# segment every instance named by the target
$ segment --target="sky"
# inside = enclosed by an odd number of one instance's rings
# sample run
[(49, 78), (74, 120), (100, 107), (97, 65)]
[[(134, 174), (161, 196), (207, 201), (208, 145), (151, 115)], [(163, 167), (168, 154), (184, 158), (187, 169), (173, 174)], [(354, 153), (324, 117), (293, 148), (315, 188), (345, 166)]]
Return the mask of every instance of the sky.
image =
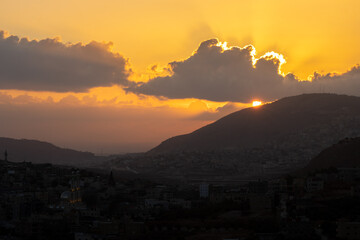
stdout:
[(50, 1), (0, 0), (0, 135), (4, 137), (36, 139), (50, 142), (62, 147), (103, 154), (146, 151), (172, 136), (191, 132), (232, 112), (250, 106), (253, 100), (268, 102), (287, 96), (313, 92), (329, 92), (341, 94), (360, 95), (360, 31), (359, 1), (353, 0), (336, 1), (310, 0), (295, 1), (273, 0), (232, 1), (172, 0), (134, 1), (108, 0)]

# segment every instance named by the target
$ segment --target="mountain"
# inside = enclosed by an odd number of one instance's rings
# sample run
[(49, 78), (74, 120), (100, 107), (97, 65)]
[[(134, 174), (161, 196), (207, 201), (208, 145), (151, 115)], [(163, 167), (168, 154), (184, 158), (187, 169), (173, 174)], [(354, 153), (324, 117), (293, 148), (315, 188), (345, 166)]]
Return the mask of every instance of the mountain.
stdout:
[[(287, 144), (286, 139), (297, 142), (303, 139), (304, 141), (314, 139), (318, 140), (323, 147), (322, 142), (329, 142), (322, 137), (330, 137), (336, 141), (349, 135), (356, 135), (359, 133), (351, 127), (360, 126), (360, 98), (351, 96), (331, 94), (304, 94), (297, 96), (284, 98), (269, 104), (258, 107), (247, 108), (233, 113), (213, 123), (199, 129), (189, 134), (173, 137), (163, 142), (158, 146), (148, 152), (150, 154), (158, 154), (195, 151), (206, 151), (240, 149), (257, 147), (268, 144)], [(314, 144), (319, 145), (319, 143), (314, 142)]]
[(244, 179), (255, 179), (261, 177), (271, 177), (303, 169), (310, 161), (324, 149), (347, 137), (351, 138), (360, 136), (360, 98), (351, 96), (331, 94), (304, 94), (297, 96), (289, 97), (258, 107), (247, 108), (233, 113), (213, 123), (203, 127), (189, 134), (174, 137), (167, 140), (145, 154), (137, 156), (123, 156), (112, 160), (109, 166), (115, 169), (125, 169), (141, 174), (146, 174), (154, 176), (176, 178), (191, 181), (215, 179), (229, 180)]
[(25, 161), (35, 163), (48, 163), (60, 165), (65, 165), (78, 166), (80, 167), (89, 166), (100, 162), (105, 158), (96, 156), (93, 154), (88, 152), (84, 152), (61, 148), (49, 143), (35, 140), (17, 139), (6, 138), (0, 137), (0, 158), (4, 160), (4, 156), (5, 150), (8, 155), (7, 157), (8, 161), (15, 162), (21, 162)]
[(356, 167), (360, 167), (360, 138), (346, 138), (320, 152), (321, 153), (311, 160), (305, 169), (306, 172), (310, 172), (319, 169), (328, 169), (332, 167), (341, 168), (351, 167), (350, 168)]

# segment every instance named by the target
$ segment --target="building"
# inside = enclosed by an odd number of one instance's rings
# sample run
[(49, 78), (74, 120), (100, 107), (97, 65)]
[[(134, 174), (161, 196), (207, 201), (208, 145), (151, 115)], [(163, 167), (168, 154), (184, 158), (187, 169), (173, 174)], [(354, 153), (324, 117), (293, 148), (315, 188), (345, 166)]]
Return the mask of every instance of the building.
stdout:
[(209, 196), (210, 185), (207, 183), (201, 183), (199, 186), (199, 194), (200, 198), (208, 198)]
[(320, 191), (324, 189), (324, 180), (318, 177), (308, 177), (306, 183), (306, 188), (307, 192), (313, 192)]
[(351, 240), (360, 239), (360, 222), (338, 221), (340, 222), (337, 222), (337, 237), (338, 237), (342, 239), (346, 239)]

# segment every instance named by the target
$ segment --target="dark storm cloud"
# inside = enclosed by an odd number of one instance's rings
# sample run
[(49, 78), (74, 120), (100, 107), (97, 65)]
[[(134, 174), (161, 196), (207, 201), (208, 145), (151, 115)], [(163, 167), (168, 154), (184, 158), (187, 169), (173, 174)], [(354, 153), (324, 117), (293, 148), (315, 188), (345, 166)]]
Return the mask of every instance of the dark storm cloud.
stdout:
[(280, 73), (280, 69), (282, 61), (282, 56), (273, 52), (256, 59), (254, 46), (249, 45), (243, 48), (236, 47), (226, 48), (222, 47), (217, 39), (212, 39), (203, 42), (192, 56), (183, 61), (173, 62), (169, 64), (173, 73), (171, 76), (155, 78), (146, 83), (141, 83), (136, 86), (129, 87), (125, 90), (141, 94), (160, 96), (171, 98), (197, 98), (217, 101), (250, 102), (255, 99), (260, 99), (264, 101), (271, 101), (282, 97), (304, 93), (317, 92), (329, 92), (356, 95), (360, 95), (359, 67), (354, 68), (348, 72), (341, 75), (337, 75), (331, 74), (323, 75), (315, 73), (312, 82), (308, 81), (300, 81), (295, 75), (291, 74), (284, 75)]
[(111, 43), (102, 43), (94, 42), (84, 45), (80, 43), (76, 44), (64, 44), (57, 38), (31, 41), (26, 38), (19, 39), (17, 36), (6, 36), (5, 32), (0, 31), (0, 89), (10, 89), (42, 91), (69, 92), (83, 92), (93, 87), (106, 86), (110, 86), (115, 84), (124, 85), (129, 85), (127, 78), (130, 70), (127, 70), (127, 60), (120, 55), (110, 52)]

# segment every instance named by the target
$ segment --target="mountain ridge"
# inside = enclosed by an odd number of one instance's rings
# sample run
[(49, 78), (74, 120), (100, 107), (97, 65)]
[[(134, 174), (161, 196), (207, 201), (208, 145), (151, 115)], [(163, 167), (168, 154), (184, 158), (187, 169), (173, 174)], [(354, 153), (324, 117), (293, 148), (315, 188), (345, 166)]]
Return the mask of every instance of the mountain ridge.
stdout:
[[(327, 123), (327, 116), (331, 116), (331, 119), (338, 117), (351, 115), (351, 111), (355, 110), (357, 116), (360, 116), (360, 111), (356, 109), (360, 108), (360, 98), (352, 96), (331, 94), (304, 94), (296, 96), (283, 98), (272, 103), (257, 107), (248, 108), (235, 112), (224, 117), (191, 133), (173, 137), (166, 140), (156, 147), (147, 152), (151, 154), (187, 151), (202, 151), (218, 149), (232, 149), (244, 147), (253, 147), (262, 143), (281, 137), (290, 132), (302, 131), (306, 126)], [(265, 120), (271, 127), (264, 124)], [(294, 105), (298, 108), (293, 109)], [(280, 121), (283, 119), (287, 121)]]
[(51, 143), (46, 142), (37, 140), (23, 139), (16, 139), (4, 137), (0, 137), (0, 154), (7, 151), (8, 157), (7, 155), (8, 161), (17, 162), (22, 162), (24, 161), (36, 163), (48, 163), (60, 165), (85, 166), (89, 166), (95, 164), (104, 159), (103, 157), (96, 156), (92, 153), (88, 152), (84, 152), (71, 149), (63, 148), (57, 146)]
[(220, 179), (224, 180), (267, 178), (291, 173), (304, 168), (310, 161), (324, 149), (347, 137), (360, 137), (360, 97), (331, 94), (304, 94), (297, 96), (289, 97), (258, 107), (240, 110), (222, 118), (215, 122), (188, 134), (168, 139), (158, 146), (142, 156), (133, 157), (129, 156), (120, 157), (111, 161), (111, 166), (116, 168), (127, 169), (156, 176), (176, 178), (188, 181), (206, 181), (210, 179)]

